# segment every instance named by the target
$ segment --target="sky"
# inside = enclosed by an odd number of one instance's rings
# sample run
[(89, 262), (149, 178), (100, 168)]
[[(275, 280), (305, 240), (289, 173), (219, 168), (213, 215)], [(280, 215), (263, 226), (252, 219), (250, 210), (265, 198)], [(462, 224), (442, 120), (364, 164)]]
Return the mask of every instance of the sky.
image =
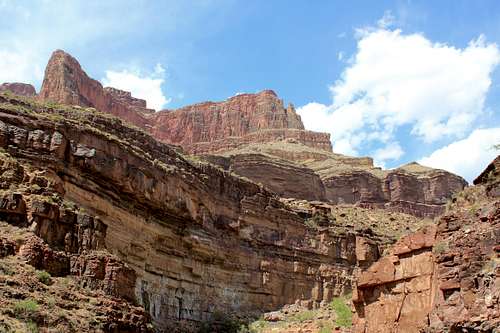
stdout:
[(252, 93), (271, 88), (286, 102), (294, 103), (307, 129), (330, 133), (334, 152), (350, 155), (373, 157), (377, 166), (392, 168), (413, 161), (459, 174), (470, 182), (499, 153), (491, 147), (500, 141), (500, 2), (493, 0), (472, 1), (462, 0), (423, 1), (401, 0), (388, 1), (284, 0), (201, 0), (193, 1), (111, 0), (107, 1), (45, 0), (0, 0), (0, 82), (26, 82), (40, 88), (46, 63), (54, 49), (62, 49), (76, 57), (90, 76), (99, 80), (105, 85), (131, 91), (133, 96), (146, 99), (149, 107), (157, 109), (172, 109), (206, 100), (219, 101), (242, 92)]

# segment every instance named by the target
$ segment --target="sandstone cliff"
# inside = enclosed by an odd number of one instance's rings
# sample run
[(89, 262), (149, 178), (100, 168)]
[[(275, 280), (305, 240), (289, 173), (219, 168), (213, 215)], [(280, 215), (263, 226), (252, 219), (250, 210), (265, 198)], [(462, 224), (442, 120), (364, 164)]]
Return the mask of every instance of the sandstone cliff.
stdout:
[(357, 288), (353, 298), (357, 316), (355, 332), (494, 332), (500, 327), (500, 215), (500, 201), (498, 197), (500, 157), (497, 158), (476, 181), (476, 186), (467, 189), (456, 196), (446, 214), (441, 217), (437, 226), (431, 226), (419, 232), (402, 238), (391, 250), (388, 255), (382, 258), (365, 271), (361, 273), (357, 280)]
[(260, 144), (249, 144), (244, 147), (220, 152), (215, 155), (201, 155), (204, 159), (255, 181), (263, 184), (282, 196), (312, 200), (320, 200), (338, 204), (356, 204), (363, 207), (374, 207), (406, 213), (421, 217), (434, 217), (443, 213), (448, 199), (455, 193), (463, 189), (467, 183), (460, 177), (443, 170), (429, 168), (413, 163), (391, 170), (384, 170), (374, 167), (372, 159), (350, 157), (306, 146), (297, 141), (287, 140)]
[[(380, 252), (394, 241), (394, 236), (376, 228), (387, 216), (364, 218), (366, 227), (348, 219), (341, 224), (346, 214), (329, 205), (283, 201), (263, 187), (206, 163), (191, 162), (178, 153), (175, 147), (160, 143), (142, 131), (126, 126), (120, 119), (97, 112), (92, 108), (61, 106), (0, 95), (0, 147), (5, 150), (1, 158), (6, 167), (2, 173), (3, 198), (0, 219), (19, 227), (28, 227), (48, 245), (33, 242), (34, 250), (21, 251), (31, 265), (48, 270), (55, 276), (69, 274), (80, 277), (83, 284), (126, 299), (134, 299), (149, 313), (158, 331), (182, 325), (184, 331), (209, 318), (217, 311), (242, 316), (251, 316), (296, 302), (311, 307), (317, 307), (350, 289), (353, 269), (358, 266), (365, 267), (378, 258)], [(412, 230), (421, 222), (404, 214), (389, 217), (399, 222), (402, 230)], [(349, 208), (350, 214), (361, 214), (362, 208)], [(79, 213), (72, 213), (71, 202), (77, 205)], [(118, 258), (99, 255), (105, 250)]]
[(0, 92), (9, 91), (15, 95), (32, 97), (36, 95), (36, 91), (34, 87), (32, 85), (23, 83), (2, 83), (4, 84), (0, 84)]
[(55, 51), (49, 61), (39, 99), (65, 104), (96, 107), (100, 111), (112, 114), (143, 129), (160, 141), (181, 146), (187, 153), (201, 155), (207, 161), (218, 164), (228, 170), (262, 184), (284, 197), (342, 203), (358, 204), (364, 207), (375, 207), (412, 214), (421, 217), (434, 217), (442, 213), (447, 199), (454, 193), (463, 189), (466, 183), (462, 178), (441, 170), (425, 168), (414, 163), (394, 170), (383, 170), (374, 167), (371, 158), (354, 158), (332, 153), (329, 135), (305, 130), (302, 121), (291, 104), (286, 107), (273, 91), (266, 90), (256, 94), (241, 94), (220, 102), (205, 102), (174, 110), (165, 110), (153, 113), (145, 108), (145, 102), (134, 98), (129, 93), (110, 88), (103, 88), (100, 83), (88, 77), (76, 60), (62, 51)]

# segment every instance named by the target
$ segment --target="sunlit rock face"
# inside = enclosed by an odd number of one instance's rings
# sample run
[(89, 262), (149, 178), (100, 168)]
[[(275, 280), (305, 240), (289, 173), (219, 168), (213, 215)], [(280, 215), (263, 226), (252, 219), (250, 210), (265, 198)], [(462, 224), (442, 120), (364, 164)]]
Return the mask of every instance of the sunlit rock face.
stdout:
[(36, 91), (34, 87), (32, 85), (23, 83), (4, 83), (0, 84), (0, 92), (7, 91), (19, 96), (24, 96), (31, 97), (36, 95)]
[(43, 100), (95, 108), (119, 117), (143, 129), (160, 141), (180, 146), (185, 152), (201, 156), (210, 162), (219, 164), (228, 170), (262, 184), (283, 197), (353, 204), (408, 213), (420, 217), (434, 217), (444, 212), (444, 205), (451, 194), (462, 189), (467, 184), (462, 178), (447, 172), (424, 167), (414, 163), (392, 170), (384, 170), (374, 167), (372, 158), (354, 158), (333, 153), (329, 135), (305, 130), (302, 122), (293, 105), (286, 106), (273, 90), (265, 90), (255, 94), (240, 94), (221, 102), (204, 102), (173, 110), (164, 110), (155, 113), (147, 109), (145, 101), (133, 98), (130, 93), (112, 88), (103, 88), (100, 83), (88, 77), (76, 60), (62, 51), (55, 51), (49, 61), (39, 98)]
[(441, 217), (437, 225), (430, 226), (417, 233), (404, 237), (384, 256), (358, 276), (353, 301), (356, 309), (355, 332), (363, 333), (374, 332), (493, 332), (500, 326), (500, 269), (498, 263), (500, 259), (500, 224), (499, 175), (500, 157), (496, 158), (475, 182), (476, 186), (468, 188), (454, 198), (450, 210)]

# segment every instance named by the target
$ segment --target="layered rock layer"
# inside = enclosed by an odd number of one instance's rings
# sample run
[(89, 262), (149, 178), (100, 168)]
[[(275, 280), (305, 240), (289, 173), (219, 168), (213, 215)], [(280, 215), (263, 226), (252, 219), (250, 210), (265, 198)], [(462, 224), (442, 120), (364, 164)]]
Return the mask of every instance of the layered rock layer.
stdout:
[[(320, 204), (297, 207), (281, 200), (273, 193), (260, 186), (205, 163), (193, 163), (186, 160), (171, 146), (160, 143), (143, 132), (124, 126), (120, 119), (100, 115), (89, 109), (39, 104), (0, 96), (0, 147), (9, 152), (2, 159), (7, 167), (19, 172), (3, 172), (2, 185), (26, 183), (22, 169), (31, 168), (31, 175), (43, 175), (29, 191), (53, 194), (59, 199), (77, 203), (89, 217), (72, 217), (52, 204), (43, 204), (35, 210), (22, 192), (1, 205), (1, 217), (18, 226), (28, 226), (50, 245), (66, 253), (105, 249), (124, 261), (135, 273), (135, 279), (112, 260), (96, 256), (70, 261), (71, 273), (90, 278), (88, 285), (101, 287), (125, 297), (132, 298), (124, 292), (133, 290), (133, 296), (150, 314), (159, 330), (182, 322), (197, 323), (210, 317), (215, 311), (248, 315), (273, 310), (285, 304), (301, 302), (313, 308), (350, 289), (352, 273), (357, 265), (365, 266), (378, 258), (379, 246), (392, 242), (391, 238), (374, 231), (352, 225), (336, 225), (333, 207), (324, 207)], [(108, 277), (116, 277), (119, 288), (109, 287)], [(405, 217), (407, 229), (416, 224), (415, 219)], [(65, 258), (62, 267), (54, 266), (54, 272), (68, 270)], [(32, 264), (47, 262), (43, 258), (33, 257)], [(46, 253), (40, 245), (40, 250), (32, 253)], [(24, 165), (16, 165), (15, 160), (23, 161)], [(134, 288), (128, 288), (133, 279)], [(29, 218), (38, 214), (40, 219)]]
[(478, 179), (476, 187), (466, 189), (454, 199), (450, 210), (440, 220), (437, 226), (431, 226), (418, 233), (403, 238), (393, 247), (388, 256), (383, 257), (358, 277), (356, 291), (353, 298), (356, 310), (357, 318), (354, 332), (470, 332), (494, 332), (500, 325), (500, 203), (498, 195), (498, 157)]
[(40, 95), (40, 99), (71, 105), (90, 106), (119, 117), (145, 130), (158, 140), (180, 146), (188, 153), (199, 155), (217, 155), (204, 157), (209, 161), (218, 161), (227, 169), (264, 185), (285, 197), (328, 201), (334, 203), (360, 204), (365, 207), (375, 207), (413, 214), (422, 217), (434, 217), (442, 213), (445, 202), (453, 193), (462, 189), (467, 184), (462, 178), (441, 170), (436, 170), (412, 164), (390, 171), (385, 171), (374, 167), (371, 158), (352, 158), (332, 153), (329, 135), (305, 130), (302, 121), (291, 103), (287, 108), (273, 91), (266, 90), (256, 94), (240, 94), (222, 102), (205, 102), (174, 110), (168, 110), (152, 113), (145, 108), (145, 102), (134, 98), (128, 93), (111, 88), (103, 88), (100, 83), (89, 78), (75, 59), (62, 51), (56, 51), (49, 61)]
[(312, 200), (326, 201), (336, 204), (355, 204), (365, 207), (376, 207), (410, 214), (421, 217), (435, 217), (444, 212), (444, 206), (452, 194), (462, 190), (467, 184), (462, 178), (445, 171), (424, 167), (414, 162), (392, 170), (384, 170), (374, 167), (372, 159), (349, 157), (305, 146), (298, 142), (289, 140), (282, 142), (274, 142), (262, 144), (250, 144), (244, 147), (220, 152), (215, 155), (201, 155), (205, 160), (265, 185), (282, 196)]
[(2, 83), (4, 84), (0, 84), (0, 92), (7, 91), (8, 91), (16, 95), (23, 96), (32, 97), (36, 95), (36, 91), (34, 87), (32, 85), (23, 83)]

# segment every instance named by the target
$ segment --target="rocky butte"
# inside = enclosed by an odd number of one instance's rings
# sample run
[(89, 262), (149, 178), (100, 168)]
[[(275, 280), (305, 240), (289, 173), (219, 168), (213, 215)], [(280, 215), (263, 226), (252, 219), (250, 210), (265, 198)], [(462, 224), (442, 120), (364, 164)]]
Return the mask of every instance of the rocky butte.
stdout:
[[(107, 87), (88, 77), (74, 58), (62, 51), (55, 51), (49, 62), (40, 93), (33, 98), (12, 90), (0, 94), (0, 295), (0, 329), (26, 330), (28, 325), (68, 332), (198, 332), (236, 332), (230, 318), (247, 321), (266, 313), (281, 309), (301, 326), (304, 313), (317, 315), (354, 289), (355, 329), (361, 332), (419, 326), (421, 317), (434, 318), (432, 328), (448, 325), (449, 312), (461, 299), (468, 299), (460, 309), (469, 309), (479, 290), (485, 301), (473, 308), (494, 320), (498, 296), (488, 294), (493, 278), (476, 280), (478, 262), (495, 251), (496, 216), (489, 196), (483, 196), (471, 218), (470, 238), (459, 237), (467, 231), (462, 215), (441, 217), (437, 228), (429, 218), (444, 212), (447, 201), (453, 197), (457, 207), (466, 207), (460, 196), (479, 189), (483, 184), (456, 195), (467, 184), (462, 178), (444, 171), (427, 168), (414, 163), (392, 170), (375, 169), (371, 158), (354, 158), (333, 153), (328, 134), (306, 131), (292, 104), (286, 107), (273, 91), (239, 95), (222, 102), (206, 102), (178, 109), (155, 112), (127, 92)], [(452, 281), (442, 287), (453, 302), (433, 301), (439, 279)], [(281, 314), (267, 315), (261, 331), (282, 327)], [(402, 310), (395, 316), (390, 310), (381, 322), (377, 317), (385, 311), (386, 289), (393, 308)], [(431, 248), (444, 239), (448, 245), (442, 256), (433, 256)], [(497, 193), (491, 178), (495, 171), (480, 176), (488, 181), (489, 193)], [(321, 318), (340, 319), (339, 312)], [(338, 329), (351, 321), (344, 317)], [(464, 281), (460, 275), (463, 270), (469, 272)], [(469, 252), (458, 250), (471, 245)]]

